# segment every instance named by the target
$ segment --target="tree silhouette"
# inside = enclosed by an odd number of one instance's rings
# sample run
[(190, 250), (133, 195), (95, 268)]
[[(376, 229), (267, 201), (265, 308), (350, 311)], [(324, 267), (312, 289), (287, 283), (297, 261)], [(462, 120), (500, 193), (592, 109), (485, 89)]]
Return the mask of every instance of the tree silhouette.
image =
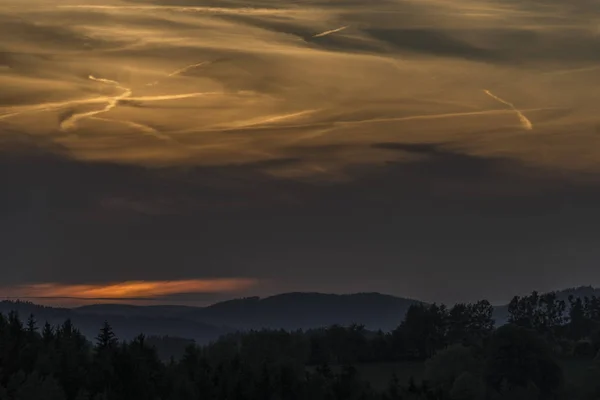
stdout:
[(104, 350), (113, 349), (117, 347), (118, 341), (113, 330), (108, 321), (105, 321), (101, 329), (99, 334), (96, 339), (96, 348), (99, 350)]
[[(580, 384), (567, 387), (555, 354), (574, 360), (580, 360), (567, 351), (558, 352), (556, 345), (565, 342), (565, 350), (585, 344), (592, 353), (600, 346), (600, 334), (594, 333), (595, 318), (600, 317), (600, 301), (594, 298), (569, 300), (569, 320), (560, 315), (565, 311), (556, 296), (534, 295), (513, 301), (510, 315), (515, 323), (495, 328), (489, 302), (483, 301), (471, 304), (457, 304), (449, 309), (442, 305), (417, 304), (411, 308), (393, 333), (367, 331), (362, 325), (336, 326), (306, 331), (264, 330), (232, 333), (203, 346), (188, 341), (165, 337), (147, 337), (141, 334), (129, 341), (119, 341), (108, 322), (103, 324), (92, 345), (69, 320), (56, 327), (46, 323), (39, 333), (32, 315), (24, 325), (17, 313), (0, 314), (0, 400), (198, 400), (509, 400), (597, 400), (600, 392), (600, 362), (596, 361), (583, 377)], [(409, 365), (420, 370), (409, 370), (402, 378), (394, 374), (388, 385), (372, 386), (363, 372), (367, 364), (392, 372), (397, 365)], [(179, 356), (159, 357), (158, 347), (176, 347)]]
[(557, 399), (563, 384), (563, 376), (560, 368), (553, 358), (551, 351), (542, 338), (536, 335), (534, 331), (515, 325), (507, 325), (501, 327), (494, 333), (488, 355), (486, 369), (486, 379), (489, 386), (501, 395), (517, 390), (520, 392), (524, 390), (530, 390), (534, 387), (539, 390), (539, 399)]

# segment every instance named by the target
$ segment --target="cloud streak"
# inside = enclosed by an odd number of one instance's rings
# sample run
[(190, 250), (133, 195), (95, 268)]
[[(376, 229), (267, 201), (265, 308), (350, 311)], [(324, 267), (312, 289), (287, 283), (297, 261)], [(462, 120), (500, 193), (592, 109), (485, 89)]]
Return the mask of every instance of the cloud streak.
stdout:
[(109, 112), (117, 106), (121, 100), (128, 98), (132, 95), (132, 90), (121, 86), (119, 82), (101, 78), (97, 78), (91, 75), (89, 77), (90, 80), (107, 84), (112, 85), (121, 90), (122, 90), (122, 93), (109, 99), (106, 105), (103, 109), (82, 113), (76, 113), (70, 116), (61, 122), (60, 127), (63, 130), (69, 130), (75, 128), (78, 122), (78, 121), (104, 113)]
[[(189, 65), (178, 69), (168, 74), (167, 77), (172, 77), (180, 75), (190, 70), (198, 68), (202, 66), (210, 64), (210, 62), (206, 61), (202, 62), (201, 62)], [(157, 80), (146, 84), (146, 86), (155, 86), (161, 83)]]
[(348, 26), (344, 26), (331, 30), (325, 31), (314, 35), (313, 38), (317, 38), (327, 36), (334, 33), (340, 32), (348, 28)]
[(146, 5), (140, 6), (118, 5), (106, 5), (84, 4), (78, 5), (61, 5), (56, 7), (64, 9), (81, 9), (107, 11), (157, 11), (194, 13), (213, 14), (253, 15), (273, 15), (288, 14), (292, 12), (291, 10), (272, 8), (248, 7), (218, 7), (192, 6)]
[(5, 111), (15, 110), (15, 111), (0, 115), (0, 120), (7, 119), (30, 113), (41, 112), (47, 112), (78, 105), (95, 104), (99, 103), (110, 102), (111, 97), (103, 96), (91, 98), (71, 100), (56, 102), (41, 103), (36, 105), (14, 106), (5, 108)]
[(34, 298), (57, 299), (61, 298), (86, 299), (121, 299), (154, 298), (180, 294), (217, 293), (235, 292), (253, 287), (258, 283), (256, 280), (244, 278), (222, 278), (218, 279), (200, 279), (165, 281), (133, 281), (105, 284), (75, 284), (71, 285), (58, 283), (47, 283), (20, 285), (13, 287), (3, 287), (3, 297), (29, 299)]
[(524, 129), (528, 130), (532, 130), (533, 126), (530, 120), (519, 110), (511, 103), (502, 99), (494, 94), (488, 90), (484, 90), (484, 93), (501, 103), (506, 105), (510, 107), (517, 115)]

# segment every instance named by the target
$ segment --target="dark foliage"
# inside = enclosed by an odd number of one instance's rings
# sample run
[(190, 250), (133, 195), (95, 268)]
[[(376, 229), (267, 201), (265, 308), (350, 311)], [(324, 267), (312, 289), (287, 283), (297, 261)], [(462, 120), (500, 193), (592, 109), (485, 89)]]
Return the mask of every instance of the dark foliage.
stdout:
[[(227, 334), (207, 345), (199, 346), (187, 339), (140, 335), (128, 341), (119, 341), (108, 321), (103, 324), (93, 344), (68, 320), (56, 326), (46, 323), (40, 329), (33, 315), (24, 323), (15, 312), (0, 315), (0, 400), (192, 400), (372, 400), (485, 400), (518, 399), (526, 400), (599, 399), (600, 361), (592, 362), (600, 344), (600, 335), (598, 329), (600, 302), (595, 298), (569, 299), (568, 303), (551, 295), (533, 295), (514, 299), (510, 307), (511, 323), (495, 330), (491, 305), (486, 301), (452, 306), (412, 304), (396, 329), (390, 333), (369, 331), (357, 324), (305, 331), (263, 330)], [(374, 387), (360, 375), (360, 365), (408, 361), (426, 363), (423, 379), (392, 378), (387, 388)], [(588, 357), (591, 367), (586, 371), (578, 388), (568, 386), (556, 357)]]

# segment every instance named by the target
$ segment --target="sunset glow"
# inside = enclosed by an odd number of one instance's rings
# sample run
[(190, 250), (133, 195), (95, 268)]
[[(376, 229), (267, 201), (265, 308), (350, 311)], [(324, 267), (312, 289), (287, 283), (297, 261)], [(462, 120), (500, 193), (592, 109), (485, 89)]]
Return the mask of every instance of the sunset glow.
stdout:
[(252, 287), (256, 284), (256, 280), (240, 278), (224, 278), (222, 279), (205, 279), (162, 281), (133, 281), (105, 284), (79, 284), (73, 285), (54, 283), (32, 284), (2, 289), (3, 297), (24, 298), (67, 298), (90, 299), (119, 299), (128, 298), (132, 299), (147, 298), (152, 298), (178, 294), (234, 292)]

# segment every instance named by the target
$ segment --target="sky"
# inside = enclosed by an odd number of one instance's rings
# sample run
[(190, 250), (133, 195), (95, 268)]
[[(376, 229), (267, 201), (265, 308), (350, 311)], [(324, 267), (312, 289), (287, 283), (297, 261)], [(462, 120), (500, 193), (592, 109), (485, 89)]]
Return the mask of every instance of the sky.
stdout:
[(478, 0), (272, 1), (118, 0), (0, 0), (0, 273), (0, 297), (29, 299), (47, 304), (101, 302), (203, 304), (236, 297), (298, 291), (340, 293), (379, 292), (429, 301), (508, 301), (512, 295), (584, 285), (600, 285), (600, 113), (600, 23), (592, 1)]

